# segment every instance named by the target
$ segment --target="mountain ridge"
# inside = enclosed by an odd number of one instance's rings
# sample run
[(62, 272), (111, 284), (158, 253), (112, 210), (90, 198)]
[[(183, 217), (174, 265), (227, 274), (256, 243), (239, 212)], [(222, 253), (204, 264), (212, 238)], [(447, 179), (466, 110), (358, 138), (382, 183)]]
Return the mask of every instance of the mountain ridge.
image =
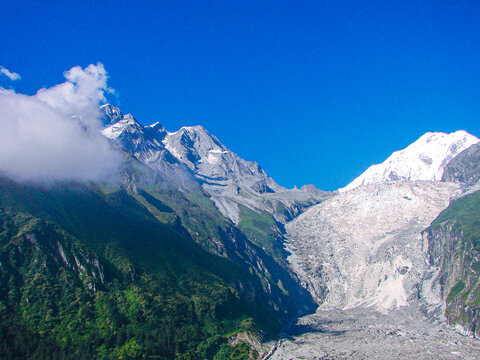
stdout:
[(426, 180), (437, 181), (441, 180), (444, 168), (451, 159), (472, 145), (479, 142), (479, 139), (463, 130), (459, 130), (449, 134), (438, 132), (427, 132), (414, 142), (404, 149), (393, 152), (384, 162), (370, 166), (366, 171), (346, 186), (337, 191), (344, 192), (362, 185), (390, 181), (415, 180)]
[[(16, 183), (0, 177), (0, 267), (0, 326), (14, 342), (0, 341), (0, 350), (21, 352), (15, 346), (33, 334), (42, 333), (44, 343), (27, 345), (28, 356), (43, 346), (67, 360), (69, 350), (99, 358), (136, 358), (143, 354), (183, 359), (257, 358), (265, 349), (260, 340), (265, 336), (278, 334), (280, 327), (320, 306), (320, 310), (373, 309), (389, 314), (395, 310), (415, 307), (432, 294), (422, 282), (428, 265), (424, 258), (425, 241), (420, 234), (454, 198), (471, 188), (464, 181), (477, 179), (476, 152), (464, 153), (479, 140), (463, 131), (452, 134), (427, 133), (416, 142), (419, 148), (384, 167), (377, 182), (334, 193), (323, 192), (312, 185), (289, 189), (280, 186), (255, 162), (242, 159), (201, 126), (186, 126), (169, 133), (159, 122), (144, 126), (130, 114), (123, 114), (119, 108), (107, 104), (100, 107), (104, 114), (102, 134), (124, 156), (117, 182), (58, 183), (45, 187)], [(445, 292), (457, 302), (450, 306), (458, 316), (450, 316), (453, 322), (462, 316), (460, 299), (468, 291), (455, 293), (458, 280), (451, 278)], [(64, 330), (76, 323), (89, 345), (85, 348), (79, 345), (77, 332)], [(35, 297), (35, 290), (29, 286), (33, 275), (44, 297)], [(48, 291), (62, 287), (67, 284), (64, 297)], [(476, 321), (475, 308), (471, 307), (467, 314)], [(432, 295), (434, 309), (442, 301)], [(445, 178), (448, 166), (454, 181)], [(471, 281), (466, 281), (466, 288), (477, 286)], [(461, 248), (463, 238), (457, 235), (456, 240)], [(428, 170), (415, 172), (419, 164)], [(161, 345), (151, 345), (156, 337)]]
[(105, 136), (131, 153), (138, 159), (149, 166), (164, 170), (168, 179), (171, 173), (190, 182), (194, 177), (222, 214), (237, 224), (241, 221), (239, 205), (243, 205), (257, 212), (266, 211), (273, 214), (276, 221), (283, 223), (297, 215), (302, 209), (329, 197), (331, 193), (322, 191), (310, 184), (301, 188), (287, 189), (277, 184), (260, 166), (257, 162), (244, 160), (226, 147), (213, 135), (200, 125), (183, 127), (174, 132), (167, 132), (159, 122), (148, 126), (142, 126), (131, 114), (123, 115), (119, 109), (107, 103), (100, 108), (105, 112), (106, 126), (102, 131)]

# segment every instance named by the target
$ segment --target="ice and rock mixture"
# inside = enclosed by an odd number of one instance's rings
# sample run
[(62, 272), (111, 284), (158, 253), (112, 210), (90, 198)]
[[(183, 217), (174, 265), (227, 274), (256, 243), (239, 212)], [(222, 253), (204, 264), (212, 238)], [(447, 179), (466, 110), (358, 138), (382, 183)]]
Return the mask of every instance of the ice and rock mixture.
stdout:
[(442, 359), (480, 359), (480, 341), (462, 335), (444, 323), (441, 313), (441, 299), (430, 294), (428, 282), (423, 277), (428, 268), (425, 258), (425, 245), (422, 241), (421, 233), (448, 204), (451, 198), (460, 194), (460, 188), (457, 184), (416, 181), (362, 186), (351, 191), (340, 194), (312, 208), (287, 225), (289, 242), (288, 247), (292, 252), (289, 260), (292, 267), (304, 284), (321, 304), (316, 314), (305, 316), (287, 331), (287, 335), (280, 342), (270, 345), (274, 348), (268, 358), (273, 360), (300, 359), (384, 359), (388, 360), (399, 359), (433, 360)]
[(479, 142), (477, 138), (461, 130), (451, 134), (428, 133), (405, 149), (394, 153), (382, 164), (374, 165), (335, 196), (311, 208), (286, 225), (287, 237), (286, 249), (291, 252), (288, 261), (304, 287), (309, 290), (319, 305), (318, 313), (301, 318), (280, 341), (272, 345), (272, 350), (264, 359), (476, 359), (480, 359), (480, 341), (463, 335), (444, 322), (445, 299), (438, 295), (439, 282), (434, 283), (428, 276), (430, 268), (428, 257), (429, 245), (421, 234), (454, 199), (478, 189), (476, 181), (480, 175), (474, 166), (465, 167), (461, 164), (477, 164), (476, 147), (461, 156), (448, 167), (449, 163), (465, 150)]
[(407, 306), (409, 298), (418, 296), (416, 287), (427, 267), (422, 250), (422, 240), (421, 233), (449, 203), (452, 197), (459, 194), (459, 186), (454, 184), (417, 181), (374, 184), (360, 187), (348, 192), (342, 193), (308, 210), (286, 226), (289, 241), (288, 246), (293, 252), (290, 261), (296, 272), (324, 310), (339, 309), (348, 309), (359, 306), (372, 306), (380, 311), (385, 312), (395, 307)]

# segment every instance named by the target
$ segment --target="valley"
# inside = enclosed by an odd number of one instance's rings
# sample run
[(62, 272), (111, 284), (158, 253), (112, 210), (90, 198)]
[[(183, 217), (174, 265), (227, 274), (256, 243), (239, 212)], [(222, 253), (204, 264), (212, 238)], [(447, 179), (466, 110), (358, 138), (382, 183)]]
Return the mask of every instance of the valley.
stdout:
[(480, 25), (480, 1), (30, 1), (0, 1), (1, 49), (0, 70), (0, 360), (480, 360)]
[(24, 358), (43, 359), (47, 353), (66, 360), (72, 352), (76, 358), (121, 359), (151, 358), (176, 359), (417, 359), (420, 353), (423, 359), (476, 359), (480, 353), (480, 332), (480, 259), (479, 242), (480, 206), (477, 138), (461, 130), (451, 134), (427, 133), (404, 150), (397, 151), (383, 163), (374, 165), (345, 188), (330, 193), (309, 185), (289, 190), (277, 184), (256, 162), (243, 160), (201, 126), (185, 127), (170, 133), (159, 123), (145, 126), (110, 104), (101, 106), (103, 139), (123, 158), (116, 178), (86, 183), (68, 181), (45, 184), (21, 183), (0, 175), (0, 286), (0, 327), (6, 334), (0, 348), (12, 359)]
[[(480, 216), (476, 183), (478, 179), (476, 151), (478, 145), (467, 145), (465, 152), (458, 152), (457, 141), (463, 144), (477, 143), (474, 138), (465, 139), (463, 133), (451, 134), (427, 134), (406, 149), (395, 153), (383, 163), (373, 166), (351, 184), (329, 199), (312, 207), (286, 225), (286, 247), (290, 253), (288, 260), (304, 287), (310, 291), (319, 305), (316, 314), (304, 316), (289, 328), (281, 341), (272, 345), (273, 350), (265, 359), (476, 359), (480, 354), (480, 342), (472, 337), (478, 337), (478, 323), (479, 276), (477, 264), (480, 260), (477, 241)], [(426, 172), (420, 166), (409, 172), (408, 166), (415, 161), (440, 156), (426, 165)], [(437, 137), (443, 145), (432, 144)], [(429, 168), (436, 163), (439, 169)], [(457, 139), (450, 143), (448, 137)]]

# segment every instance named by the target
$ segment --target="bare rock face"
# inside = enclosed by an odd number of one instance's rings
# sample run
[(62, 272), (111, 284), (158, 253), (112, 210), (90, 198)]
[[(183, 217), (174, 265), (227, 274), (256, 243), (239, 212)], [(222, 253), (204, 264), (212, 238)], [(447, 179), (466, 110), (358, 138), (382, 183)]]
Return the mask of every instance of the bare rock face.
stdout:
[(462, 183), (469, 186), (476, 184), (480, 179), (480, 144), (477, 143), (466, 149), (449, 162), (445, 169), (442, 177), (442, 181), (449, 182)]
[(317, 203), (329, 197), (330, 193), (321, 191), (312, 185), (298, 189), (287, 189), (279, 185), (270, 177), (266, 173), (257, 162), (247, 161), (228, 149), (214, 136), (201, 126), (194, 126), (190, 127), (184, 127), (173, 133), (168, 133), (162, 142), (165, 146), (178, 160), (186, 165), (194, 174), (221, 213), (235, 223), (240, 222), (240, 211), (239, 204), (259, 212), (267, 212), (273, 215), (276, 220), (283, 223), (295, 216), (304, 208)]
[(418, 284), (427, 266), (422, 249), (422, 240), (421, 233), (449, 203), (450, 199), (459, 192), (459, 186), (453, 184), (419, 181), (415, 182), (397, 182), (362, 186), (351, 191), (340, 194), (308, 210), (286, 226), (289, 242), (289, 246), (293, 253), (289, 259), (294, 269), (316, 298), (322, 309), (348, 309), (360, 306), (371, 307), (384, 312), (400, 306), (408, 306), (410, 301), (418, 297)]

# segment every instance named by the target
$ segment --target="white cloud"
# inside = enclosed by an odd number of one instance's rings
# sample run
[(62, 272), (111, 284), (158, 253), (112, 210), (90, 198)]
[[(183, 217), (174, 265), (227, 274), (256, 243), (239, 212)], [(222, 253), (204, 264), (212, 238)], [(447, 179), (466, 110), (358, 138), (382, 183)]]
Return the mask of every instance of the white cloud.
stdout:
[(0, 73), (1, 73), (8, 77), (8, 78), (13, 81), (18, 80), (22, 77), (17, 73), (13, 72), (12, 72), (2, 66), (0, 66)]
[(73, 114), (78, 115), (90, 126), (97, 126), (101, 123), (98, 120), (100, 116), (99, 103), (105, 102), (105, 92), (114, 92), (107, 85), (107, 74), (102, 63), (95, 65), (92, 64), (84, 69), (78, 66), (66, 71), (64, 75), (67, 81), (50, 88), (43, 88), (38, 91), (36, 95), (39, 99), (47, 103), (50, 107), (59, 111), (65, 115), (70, 116)]
[(16, 93), (12, 90), (0, 89), (0, 171), (16, 180), (39, 181), (74, 180), (82, 181), (106, 179), (114, 174), (121, 161), (121, 157), (98, 131), (101, 123), (98, 107), (99, 103), (105, 100), (104, 93), (109, 90), (106, 84), (107, 76), (102, 63), (84, 68), (75, 67), (65, 73), (67, 81), (51, 88), (39, 90), (36, 95), (30, 96)]

